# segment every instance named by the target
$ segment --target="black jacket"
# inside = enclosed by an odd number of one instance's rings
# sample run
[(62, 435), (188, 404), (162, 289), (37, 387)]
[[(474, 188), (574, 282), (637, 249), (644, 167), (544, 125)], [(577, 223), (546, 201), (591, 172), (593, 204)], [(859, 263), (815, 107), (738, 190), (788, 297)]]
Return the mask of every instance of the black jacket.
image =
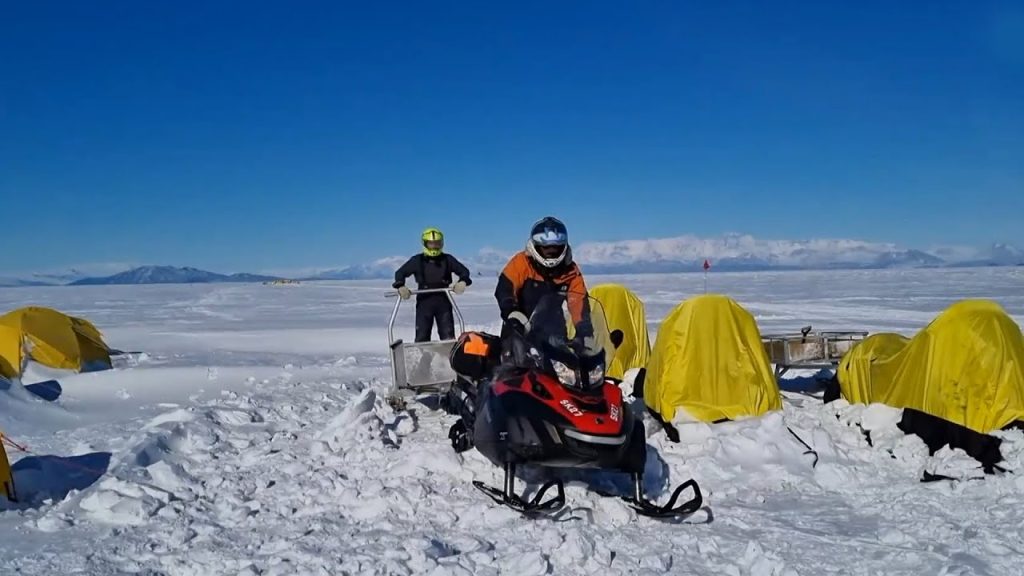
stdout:
[(448, 288), (452, 283), (453, 274), (468, 286), (472, 284), (470, 270), (453, 256), (447, 254), (443, 254), (437, 257), (429, 257), (423, 254), (417, 254), (411, 258), (395, 272), (395, 281), (392, 287), (397, 288), (405, 285), (405, 279), (410, 276), (414, 276), (417, 283), (418, 289), (425, 289)]

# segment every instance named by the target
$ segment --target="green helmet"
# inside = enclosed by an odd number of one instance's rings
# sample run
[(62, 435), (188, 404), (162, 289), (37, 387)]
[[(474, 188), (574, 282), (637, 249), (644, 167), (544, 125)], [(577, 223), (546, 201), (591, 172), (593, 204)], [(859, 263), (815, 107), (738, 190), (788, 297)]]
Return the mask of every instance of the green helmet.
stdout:
[(427, 228), (422, 234), (421, 238), (423, 245), (423, 253), (429, 257), (435, 257), (439, 256), (443, 253), (444, 239), (443, 233), (438, 228)]

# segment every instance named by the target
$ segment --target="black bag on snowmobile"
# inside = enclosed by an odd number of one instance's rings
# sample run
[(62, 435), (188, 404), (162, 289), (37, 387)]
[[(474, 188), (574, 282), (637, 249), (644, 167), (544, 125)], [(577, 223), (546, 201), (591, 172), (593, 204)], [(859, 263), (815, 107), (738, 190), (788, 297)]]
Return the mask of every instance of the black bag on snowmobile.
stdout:
[(450, 356), (450, 364), (454, 372), (465, 379), (475, 382), (480, 380), (491, 374), (496, 369), (500, 362), (501, 345), (499, 337), (487, 333), (470, 331), (461, 335), (452, 349)]

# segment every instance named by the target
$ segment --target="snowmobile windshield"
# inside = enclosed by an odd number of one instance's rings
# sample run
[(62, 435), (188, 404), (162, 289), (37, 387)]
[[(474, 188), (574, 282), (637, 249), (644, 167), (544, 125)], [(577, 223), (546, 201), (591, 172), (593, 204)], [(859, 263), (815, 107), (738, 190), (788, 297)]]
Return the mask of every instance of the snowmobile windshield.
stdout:
[(585, 294), (568, 293), (549, 295), (541, 299), (530, 318), (527, 339), (545, 360), (545, 364), (555, 373), (563, 384), (571, 388), (588, 389), (603, 384), (605, 367), (614, 352), (603, 309), (598, 301)]

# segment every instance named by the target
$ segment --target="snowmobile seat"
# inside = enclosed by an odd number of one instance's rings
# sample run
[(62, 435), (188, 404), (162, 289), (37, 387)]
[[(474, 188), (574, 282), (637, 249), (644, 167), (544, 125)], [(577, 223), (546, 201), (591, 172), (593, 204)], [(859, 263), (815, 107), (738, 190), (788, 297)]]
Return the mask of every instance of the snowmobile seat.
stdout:
[(450, 364), (453, 370), (457, 375), (473, 382), (477, 382), (492, 374), (500, 362), (501, 346), (500, 337), (486, 333), (470, 331), (462, 334), (457, 340), (450, 353)]

